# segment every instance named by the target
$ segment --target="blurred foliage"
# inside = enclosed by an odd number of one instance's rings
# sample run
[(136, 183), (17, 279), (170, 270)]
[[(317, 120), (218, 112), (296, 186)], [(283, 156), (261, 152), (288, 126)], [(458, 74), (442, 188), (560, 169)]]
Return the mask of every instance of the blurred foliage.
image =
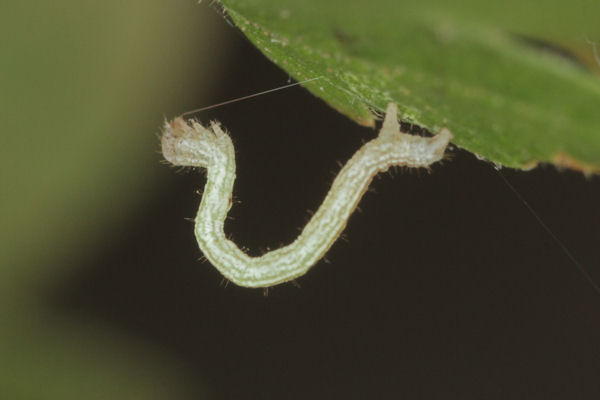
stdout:
[(496, 3), (470, 0), (454, 1), (437, 0), (369, 1), (221, 0), (226, 12), (254, 44), (268, 57), (298, 80), (322, 76), (320, 80), (305, 85), (311, 92), (357, 122), (368, 125), (373, 125), (372, 110), (382, 112), (388, 102), (397, 102), (402, 120), (437, 131), (446, 125), (454, 133), (454, 143), (489, 160), (509, 167), (530, 168), (538, 162), (549, 162), (589, 172), (600, 170), (600, 68), (594, 56), (593, 44), (600, 41), (600, 2), (587, 0), (568, 2), (510, 0)]
[(85, 252), (113, 226), (135, 218), (137, 209), (159, 189), (161, 167), (156, 136), (164, 115), (173, 115), (189, 106), (180, 97), (218, 80), (211, 63), (221, 62), (222, 53), (216, 30), (214, 11), (192, 0), (100, 1), (61, 0), (52, 2), (11, 1), (0, 4), (2, 52), (2, 72), (0, 76), (2, 120), (1, 168), (0, 245), (0, 389), (2, 399), (180, 398), (186, 394), (186, 384), (170, 359), (153, 347), (84, 321), (63, 320), (42, 306), (44, 290), (71, 273), (80, 260), (90, 255)]

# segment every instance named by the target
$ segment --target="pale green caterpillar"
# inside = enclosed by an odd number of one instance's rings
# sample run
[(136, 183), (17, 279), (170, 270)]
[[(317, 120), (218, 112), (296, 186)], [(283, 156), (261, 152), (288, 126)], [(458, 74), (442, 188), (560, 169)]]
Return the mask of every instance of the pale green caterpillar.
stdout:
[(401, 133), (397, 118), (397, 106), (389, 103), (384, 122), (377, 138), (363, 145), (339, 172), (322, 204), (293, 243), (258, 257), (250, 257), (227, 238), (224, 232), (224, 222), (231, 205), (232, 193), (235, 176), (235, 159), (232, 141), (215, 121), (207, 128), (193, 120), (185, 121), (181, 116), (165, 124), (162, 140), (162, 151), (165, 158), (174, 165), (207, 168), (207, 179), (199, 209), (195, 221), (195, 234), (200, 248), (208, 260), (228, 279), (237, 285), (249, 287), (267, 287), (291, 280), (302, 275), (325, 254), (344, 229), (349, 217), (354, 210), (375, 175), (393, 166), (426, 167), (443, 158), (444, 153), (452, 134), (445, 128), (438, 135), (428, 138)]

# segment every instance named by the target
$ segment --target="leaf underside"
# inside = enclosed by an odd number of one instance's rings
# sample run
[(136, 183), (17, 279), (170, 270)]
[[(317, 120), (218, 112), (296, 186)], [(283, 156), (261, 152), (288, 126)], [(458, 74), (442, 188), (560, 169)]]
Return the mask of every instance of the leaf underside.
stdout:
[(434, 0), (308, 1), (284, 0), (221, 0), (222, 9), (247, 37), (269, 58), (297, 80), (322, 77), (305, 85), (307, 89), (350, 118), (363, 125), (374, 125), (374, 118), (391, 102), (398, 104), (400, 120), (437, 132), (445, 125), (453, 132), (455, 144), (497, 164), (510, 167), (528, 169), (543, 161), (588, 172), (600, 172), (600, 68), (594, 55), (594, 44), (600, 41), (600, 29), (593, 21), (600, 13), (600, 2), (569, 3), (509, 0), (498, 4), (468, 0), (455, 4), (451, 1)]

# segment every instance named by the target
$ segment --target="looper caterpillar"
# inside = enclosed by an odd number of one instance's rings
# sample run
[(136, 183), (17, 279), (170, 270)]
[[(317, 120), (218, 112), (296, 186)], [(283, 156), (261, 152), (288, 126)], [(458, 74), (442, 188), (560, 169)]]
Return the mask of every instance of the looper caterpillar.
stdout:
[(391, 103), (387, 107), (385, 118), (378, 137), (366, 143), (357, 151), (340, 171), (321, 205), (294, 242), (258, 257), (250, 257), (227, 238), (224, 232), (224, 222), (230, 207), (235, 174), (235, 159), (232, 141), (215, 121), (208, 128), (193, 120), (184, 120), (181, 116), (165, 124), (162, 140), (162, 151), (165, 158), (174, 165), (207, 168), (207, 179), (203, 195), (195, 221), (195, 234), (200, 248), (206, 257), (225, 277), (239, 286), (252, 287), (267, 287), (288, 281), (302, 275), (324, 255), (342, 232), (348, 220), (374, 176), (392, 166), (427, 167), (442, 158), (451, 137), (450, 131), (444, 128), (435, 137), (427, 138), (401, 133), (397, 118), (397, 106)]

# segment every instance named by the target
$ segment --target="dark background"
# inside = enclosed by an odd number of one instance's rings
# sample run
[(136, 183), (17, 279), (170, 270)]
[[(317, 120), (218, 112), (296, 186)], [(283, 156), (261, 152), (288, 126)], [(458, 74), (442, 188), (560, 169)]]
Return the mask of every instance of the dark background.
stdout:
[[(450, 160), (427, 171), (399, 170), (377, 177), (345, 230), (345, 240), (339, 240), (326, 255), (331, 264), (321, 261), (299, 280), (300, 289), (288, 283), (263, 291), (221, 285), (221, 276), (211, 265), (197, 261), (201, 256), (188, 217), (193, 217), (201, 198), (194, 192), (204, 184), (203, 174), (163, 167), (170, 184), (140, 215), (103, 243), (71, 277), (48, 292), (46, 301), (54, 312), (102, 322), (156, 344), (181, 360), (182, 365), (207, 386), (214, 399), (320, 398), (503, 399), (600, 399), (600, 296), (505, 183), (493, 167), (464, 151), (453, 149)], [(340, 166), (377, 131), (356, 125), (301, 88), (296, 87), (202, 113), (201, 120), (218, 119), (230, 131), (236, 145), (238, 172), (234, 193), (239, 201), (232, 209), (226, 228), (240, 246), (248, 246), (253, 254), (291, 242), (321, 201)], [(502, 172), (596, 280), (600, 281), (600, 212), (600, 179), (544, 166), (528, 172), (506, 170)], [(214, 103), (285, 84), (288, 77), (232, 29), (228, 29), (235, 56), (225, 66), (227, 79), (210, 96)]]

